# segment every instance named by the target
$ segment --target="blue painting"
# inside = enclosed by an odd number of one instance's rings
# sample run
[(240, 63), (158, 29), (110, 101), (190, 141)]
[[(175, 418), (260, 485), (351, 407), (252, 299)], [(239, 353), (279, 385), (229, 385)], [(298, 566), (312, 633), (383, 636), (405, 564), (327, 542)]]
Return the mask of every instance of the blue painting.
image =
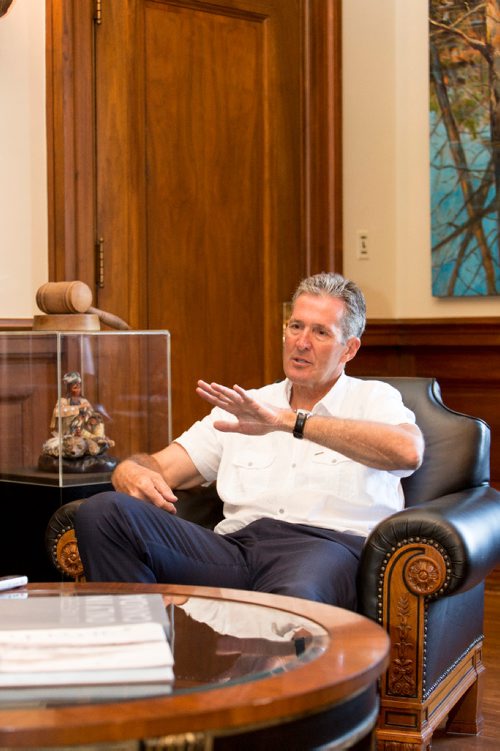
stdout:
[(430, 34), (430, 103), (432, 294), (438, 297), (492, 296), (500, 294), (499, 218), (500, 214), (500, 0), (429, 0)]

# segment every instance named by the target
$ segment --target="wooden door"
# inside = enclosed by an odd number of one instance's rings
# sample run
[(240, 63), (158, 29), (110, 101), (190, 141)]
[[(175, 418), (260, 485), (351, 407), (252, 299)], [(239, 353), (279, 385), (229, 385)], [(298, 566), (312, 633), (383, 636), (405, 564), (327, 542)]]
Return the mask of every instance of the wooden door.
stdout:
[[(208, 410), (194, 392), (197, 378), (254, 387), (281, 376), (282, 308), (302, 275), (339, 265), (339, 193), (338, 86), (333, 52), (337, 52), (338, 1), (331, 0), (102, 0), (93, 38), (95, 141), (94, 234), (102, 255), (97, 265), (96, 305), (128, 319), (135, 328), (169, 329), (172, 339), (172, 404), (174, 436)], [(82, 21), (82, 6), (73, 5), (72, 52), (81, 57), (84, 37), (74, 20)], [(93, 271), (80, 242), (73, 269), (81, 278)], [(52, 23), (69, 12), (58, 0), (50, 0)], [(53, 265), (55, 278), (69, 269), (66, 256), (63, 263)], [(59, 19), (66, 43), (69, 31)], [(89, 69), (85, 55), (81, 68)]]

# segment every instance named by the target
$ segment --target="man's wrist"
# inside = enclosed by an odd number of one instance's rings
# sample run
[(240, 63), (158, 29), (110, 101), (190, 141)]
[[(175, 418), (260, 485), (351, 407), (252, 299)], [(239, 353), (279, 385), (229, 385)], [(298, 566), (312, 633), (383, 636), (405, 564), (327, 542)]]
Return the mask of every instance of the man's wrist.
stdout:
[[(288, 409), (282, 411), (280, 418), (279, 429), (292, 434), (296, 431), (297, 427), (298, 413), (304, 413), (307, 415), (304, 420), (304, 423), (302, 427), (302, 435), (304, 431), (305, 423), (311, 415), (311, 412), (304, 410), (292, 410)], [(299, 430), (300, 428), (300, 424), (301, 420), (299, 420)]]
[(161, 467), (155, 458), (148, 454), (138, 453), (140, 454), (135, 454), (128, 457), (118, 464), (111, 476), (111, 482), (115, 485), (115, 480), (119, 479), (120, 475), (123, 471), (127, 472), (125, 465), (129, 463), (137, 465), (161, 474)]
[(144, 453), (139, 453), (128, 457), (126, 461), (129, 461), (146, 468), (161, 474), (161, 468), (158, 462), (152, 455)]

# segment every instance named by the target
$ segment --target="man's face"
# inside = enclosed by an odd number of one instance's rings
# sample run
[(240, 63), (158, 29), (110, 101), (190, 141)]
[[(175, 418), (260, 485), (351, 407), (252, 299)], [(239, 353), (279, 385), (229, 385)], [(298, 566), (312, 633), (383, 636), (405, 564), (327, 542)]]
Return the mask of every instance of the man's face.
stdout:
[(331, 388), (343, 371), (346, 362), (354, 357), (360, 345), (360, 340), (354, 336), (344, 343), (341, 324), (345, 304), (339, 299), (326, 295), (301, 294), (295, 302), (291, 316), (285, 331), (283, 357), (284, 372), (294, 385), (325, 394)]

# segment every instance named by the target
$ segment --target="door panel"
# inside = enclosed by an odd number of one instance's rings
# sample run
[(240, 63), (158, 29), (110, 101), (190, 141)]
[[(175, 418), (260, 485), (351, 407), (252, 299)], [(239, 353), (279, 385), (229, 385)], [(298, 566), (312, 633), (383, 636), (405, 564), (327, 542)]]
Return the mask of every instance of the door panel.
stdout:
[[(148, 275), (148, 323), (151, 328), (166, 326), (172, 331), (174, 423), (187, 425), (205, 409), (194, 394), (196, 378), (253, 386), (280, 375), (280, 301), (288, 298), (295, 283), (305, 269), (301, 240), (300, 149), (293, 148), (299, 141), (299, 103), (300, 65), (289, 75), (288, 96), (274, 73), (277, 68), (269, 66), (269, 47), (279, 49), (283, 68), (291, 63), (286, 42), (299, 42), (297, 3), (290, 2), (290, 23), (282, 27), (274, 17), (254, 12), (262, 3), (244, 2), (237, 13), (230, 7), (207, 10), (156, 3), (146, 6), (146, 107)], [(282, 270), (282, 285), (265, 285), (268, 270)], [(266, 338), (275, 344), (266, 351)], [(278, 27), (283, 39), (276, 39)]]
[[(95, 235), (104, 250), (101, 283), (96, 289), (96, 304), (128, 320), (134, 328), (169, 328), (172, 338), (172, 407), (174, 436), (209, 409), (194, 394), (197, 378), (255, 387), (281, 376), (282, 306), (304, 274), (340, 266), (340, 178), (339, 56), (340, 0), (102, 0), (102, 13), (93, 35), (94, 82), (93, 99), (80, 80), (80, 68), (88, 72), (91, 0), (46, 0), (50, 9), (48, 75), (54, 97), (60, 92), (83, 117), (75, 127), (74, 148), (66, 132), (59, 137), (56, 122), (49, 149), (54, 210), (51, 220), (51, 244), (60, 236), (58, 207), (66, 190), (62, 178), (74, 167), (76, 194), (79, 174), (95, 173)], [(83, 232), (66, 239), (64, 253), (76, 276), (90, 283), (88, 258), (95, 251), (85, 246)], [(84, 160), (81, 131), (95, 133), (93, 146)], [(71, 206), (74, 228), (80, 227), (80, 201)], [(62, 253), (60, 245), (50, 251), (57, 259)], [(53, 276), (61, 276), (61, 264), (54, 266)]]

